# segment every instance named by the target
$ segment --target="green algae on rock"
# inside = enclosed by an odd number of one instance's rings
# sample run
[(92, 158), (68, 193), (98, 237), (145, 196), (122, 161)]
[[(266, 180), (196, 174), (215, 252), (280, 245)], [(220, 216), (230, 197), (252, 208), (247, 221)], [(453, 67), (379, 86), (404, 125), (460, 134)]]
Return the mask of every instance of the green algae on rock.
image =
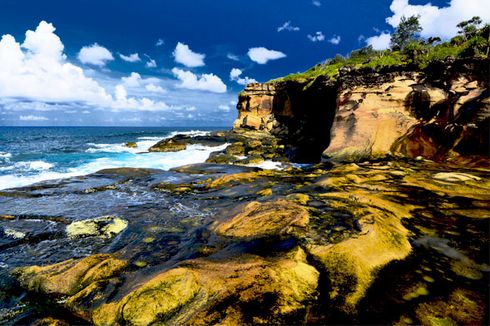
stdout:
[(247, 203), (243, 208), (238, 210), (238, 214), (229, 219), (215, 224), (212, 228), (217, 234), (228, 237), (245, 238), (250, 239), (263, 238), (269, 236), (278, 236), (293, 232), (294, 227), (305, 228), (309, 220), (309, 215), (306, 209), (294, 203), (283, 200), (278, 200), (270, 202), (263, 203), (255, 202)]
[(120, 218), (112, 216), (104, 216), (96, 218), (73, 222), (66, 227), (66, 233), (70, 238), (81, 237), (95, 236), (104, 238), (108, 238), (118, 234), (124, 230), (128, 226), (128, 222)]
[(19, 268), (14, 271), (20, 281), (27, 289), (41, 293), (59, 295), (73, 295), (87, 286), (100, 280), (107, 279), (118, 273), (126, 267), (127, 263), (108, 254), (100, 254), (77, 260), (73, 259), (53, 265), (47, 266), (35, 266)]

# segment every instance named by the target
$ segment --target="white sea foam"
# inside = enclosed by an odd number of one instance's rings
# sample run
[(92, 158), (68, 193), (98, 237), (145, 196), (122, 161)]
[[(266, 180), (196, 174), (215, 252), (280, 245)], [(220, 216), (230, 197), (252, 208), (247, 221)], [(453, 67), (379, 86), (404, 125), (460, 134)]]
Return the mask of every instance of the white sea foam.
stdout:
[(12, 157), (12, 154), (7, 152), (0, 152), (0, 163), (1, 161), (8, 162), (9, 162), (11, 157)]
[[(132, 152), (122, 152), (117, 156), (99, 158), (74, 168), (71, 168), (63, 172), (50, 171), (49, 168), (42, 170), (33, 175), (8, 175), (0, 176), (0, 189), (26, 186), (37, 182), (83, 175), (94, 173), (102, 169), (123, 167), (146, 168), (151, 168), (167, 170), (176, 167), (188, 164), (201, 163), (206, 160), (211, 152), (223, 150), (230, 144), (225, 144), (215, 147), (211, 147), (199, 145), (189, 145), (186, 150), (172, 153), (152, 153), (136, 154)], [(38, 161), (34, 166), (43, 167), (42, 161)], [(45, 169), (48, 166), (44, 165)]]
[(254, 167), (256, 167), (267, 170), (279, 170), (283, 169), (284, 165), (284, 163), (271, 161), (272, 160), (267, 160), (263, 162), (256, 164), (247, 164), (247, 166)]
[(50, 163), (40, 160), (36, 160), (38, 161), (25, 161), (17, 162), (11, 165), (3, 167), (0, 167), (0, 171), (7, 171), (14, 170), (18, 172), (18, 173), (34, 171), (42, 171), (51, 169), (54, 165)]
[(125, 152), (130, 153), (139, 153), (148, 151), (148, 149), (160, 141), (166, 139), (171, 138), (177, 135), (187, 135), (192, 137), (201, 136), (205, 136), (211, 133), (208, 131), (193, 130), (191, 131), (176, 131), (172, 132), (166, 136), (162, 137), (155, 136), (149, 137), (139, 137), (136, 143), (136, 148), (131, 148), (126, 146), (126, 143), (106, 144), (98, 144), (92, 143), (86, 144), (92, 147), (85, 151), (91, 153), (121, 153)]

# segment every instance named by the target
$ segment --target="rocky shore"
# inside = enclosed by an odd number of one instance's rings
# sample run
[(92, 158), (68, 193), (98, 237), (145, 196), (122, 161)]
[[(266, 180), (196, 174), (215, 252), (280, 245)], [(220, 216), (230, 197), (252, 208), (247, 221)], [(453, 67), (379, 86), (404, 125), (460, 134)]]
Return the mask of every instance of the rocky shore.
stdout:
[[(378, 71), (344, 69), (336, 80), (321, 77), (305, 81), (285, 81), (248, 85), (238, 100), (238, 117), (232, 130), (192, 137), (180, 135), (156, 144), (149, 151), (180, 151), (193, 144), (228, 147), (212, 154), (206, 163), (180, 167), (168, 171), (145, 169), (108, 169), (92, 175), (52, 181), (0, 192), (0, 323), (48, 325), (81, 324), (109, 325), (312, 324), (369, 324), (424, 325), (487, 324), (489, 319), (489, 246), (490, 212), (488, 59), (438, 61), (424, 71), (413, 71), (407, 66)], [(268, 164), (275, 169), (262, 169)]]

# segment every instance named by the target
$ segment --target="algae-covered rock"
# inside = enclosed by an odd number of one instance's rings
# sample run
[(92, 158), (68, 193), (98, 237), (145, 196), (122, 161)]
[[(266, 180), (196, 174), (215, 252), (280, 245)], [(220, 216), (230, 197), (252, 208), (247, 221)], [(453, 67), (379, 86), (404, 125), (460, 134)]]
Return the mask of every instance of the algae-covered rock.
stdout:
[(95, 282), (109, 278), (123, 270), (126, 267), (127, 263), (108, 254), (99, 254), (76, 260), (72, 259), (57, 264), (46, 266), (34, 266), (19, 268), (14, 271), (14, 273), (24, 287), (32, 291), (48, 294), (61, 295), (73, 295), (87, 286)]
[(228, 146), (225, 151), (226, 151), (226, 154), (233, 155), (244, 155), (245, 153), (245, 148), (243, 143), (241, 142), (237, 142)]
[(309, 219), (309, 215), (306, 209), (292, 202), (284, 200), (277, 200), (264, 203), (254, 202), (247, 204), (240, 209), (239, 213), (228, 219), (220, 222), (215, 223), (212, 229), (218, 234), (223, 236), (241, 238), (261, 238), (269, 236), (277, 236), (291, 233), (295, 227), (304, 228), (308, 223)]
[(479, 325), (486, 324), (485, 317), (485, 304), (482, 297), (474, 292), (464, 289), (458, 288), (451, 293), (448, 298), (443, 298), (430, 302), (420, 304), (416, 309), (416, 316), (422, 325), (459, 325), (463, 324), (468, 325)]
[(132, 148), (136, 148), (138, 147), (136, 142), (127, 142), (125, 145), (125, 147)]
[(188, 305), (194, 300), (199, 290), (199, 284), (195, 273), (188, 269), (182, 268), (177, 268), (166, 272), (162, 273), (149, 281), (133, 292), (128, 295), (118, 302), (106, 304), (96, 309), (93, 315), (93, 322), (97, 325), (111, 325), (123, 320), (125, 324), (137, 325), (149, 325), (156, 322), (163, 322), (172, 318), (183, 306)]
[(184, 150), (187, 148), (187, 145), (184, 143), (177, 142), (172, 139), (167, 139), (159, 142), (148, 149), (149, 152), (176, 152)]
[(73, 222), (66, 227), (66, 232), (69, 238), (83, 237), (94, 236), (105, 238), (109, 238), (120, 233), (128, 226), (128, 222), (120, 218), (112, 216), (105, 216), (96, 218)]
[[(306, 256), (300, 248), (278, 259), (267, 260), (253, 255), (246, 255), (239, 257), (229, 257), (223, 260), (199, 259), (186, 262), (181, 266), (159, 274), (120, 300), (104, 304), (94, 311), (92, 321), (97, 325), (121, 324), (146, 325), (158, 323), (167, 324), (231, 324), (285, 322), (288, 316), (301, 312), (305, 313), (305, 303), (315, 298), (319, 275), (316, 269), (306, 263)], [(260, 309), (253, 309), (259, 305)]]
[(233, 155), (228, 154), (224, 153), (217, 152), (213, 153), (212, 153), (206, 161), (206, 163), (226, 164), (231, 164), (237, 161), (239, 159)]
[[(411, 251), (411, 246), (408, 240), (408, 230), (401, 224), (401, 218), (409, 217), (407, 209), (400, 205), (392, 207), (392, 203), (372, 197), (365, 197), (348, 194), (340, 193), (336, 194), (329, 194), (329, 198), (343, 198), (345, 202), (345, 208), (352, 207), (353, 213), (358, 216), (361, 231), (358, 237), (349, 239), (330, 246), (313, 246), (309, 252), (323, 265), (329, 276), (331, 287), (330, 298), (347, 312), (354, 313), (357, 304), (375, 278), (378, 270), (393, 260), (399, 260), (408, 256)], [(359, 207), (359, 202), (363, 203), (367, 206)]]

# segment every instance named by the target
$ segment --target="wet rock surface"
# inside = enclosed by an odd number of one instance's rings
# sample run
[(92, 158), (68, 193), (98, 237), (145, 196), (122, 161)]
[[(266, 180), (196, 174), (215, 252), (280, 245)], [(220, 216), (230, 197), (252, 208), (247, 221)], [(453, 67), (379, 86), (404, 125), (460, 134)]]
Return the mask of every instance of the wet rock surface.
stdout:
[[(488, 322), (489, 279), (490, 267), (488, 243), (490, 188), (488, 164), (465, 168), (426, 161), (382, 161), (335, 165), (320, 164), (281, 170), (269, 170), (233, 165), (207, 164), (190, 165), (168, 171), (137, 169), (111, 169), (87, 176), (46, 182), (27, 187), (2, 191), (0, 195), (0, 322), (10, 324), (181, 324), (356, 324), (428, 324), (441, 323), (484, 324)], [(247, 147), (241, 143), (229, 152)]]

